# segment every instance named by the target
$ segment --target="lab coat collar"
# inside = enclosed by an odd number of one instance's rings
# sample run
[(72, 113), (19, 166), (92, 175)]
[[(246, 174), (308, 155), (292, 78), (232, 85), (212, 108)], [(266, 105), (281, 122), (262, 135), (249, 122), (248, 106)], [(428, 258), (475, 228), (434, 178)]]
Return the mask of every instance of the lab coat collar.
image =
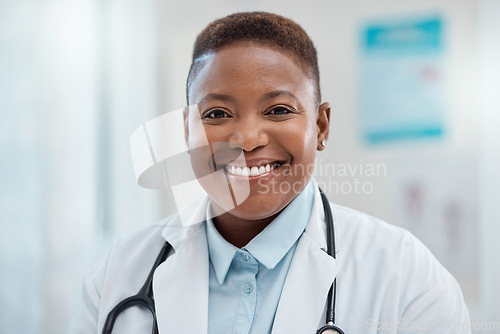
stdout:
[(209, 195), (204, 195), (191, 203), (167, 222), (161, 235), (173, 246), (174, 252), (156, 269), (153, 280), (153, 291), (155, 298), (158, 328), (160, 333), (207, 333), (208, 323), (209, 261), (205, 222), (205, 210), (209, 202)]
[(192, 201), (189, 205), (173, 216), (168, 220), (165, 227), (162, 232), (163, 238), (170, 243), (175, 250), (186, 240), (201, 227), (205, 225), (202, 224), (205, 220), (206, 209), (209, 203), (210, 199), (205, 193)]
[[(166, 234), (167, 240), (172, 243), (175, 253), (171, 255), (156, 269), (153, 280), (153, 291), (155, 298), (158, 328), (160, 333), (207, 333), (208, 323), (208, 300), (209, 286), (208, 282), (209, 268), (208, 249), (205, 224), (199, 224), (187, 227), (188, 232), (182, 233), (175, 229), (170, 229), (171, 234)], [(182, 241), (181, 236), (186, 236)]]

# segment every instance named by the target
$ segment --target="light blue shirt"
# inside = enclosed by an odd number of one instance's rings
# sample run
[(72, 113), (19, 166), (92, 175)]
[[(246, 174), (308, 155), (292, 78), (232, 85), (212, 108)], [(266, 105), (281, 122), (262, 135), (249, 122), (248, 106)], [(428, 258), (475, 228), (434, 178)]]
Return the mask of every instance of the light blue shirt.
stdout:
[(275, 315), (288, 270), (299, 238), (305, 229), (311, 214), (314, 196), (314, 186), (311, 180), (304, 190), (259, 234), (255, 237), (244, 247), (240, 249), (229, 243), (220, 235), (211, 219), (207, 219), (207, 234), (210, 260), (209, 291), (208, 334), (232, 334), (251, 333), (260, 334), (271, 333)]

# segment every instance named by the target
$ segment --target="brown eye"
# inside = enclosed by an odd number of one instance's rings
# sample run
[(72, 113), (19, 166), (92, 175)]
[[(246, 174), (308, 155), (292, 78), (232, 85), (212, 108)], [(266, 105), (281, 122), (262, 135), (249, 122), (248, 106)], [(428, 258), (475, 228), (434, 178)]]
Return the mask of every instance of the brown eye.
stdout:
[(219, 109), (215, 109), (210, 111), (205, 114), (205, 118), (209, 118), (213, 119), (220, 118), (229, 117), (228, 113), (227, 113), (223, 110)]
[(292, 111), (284, 107), (280, 106), (279, 107), (275, 107), (268, 112), (269, 115), (283, 115), (293, 113)]

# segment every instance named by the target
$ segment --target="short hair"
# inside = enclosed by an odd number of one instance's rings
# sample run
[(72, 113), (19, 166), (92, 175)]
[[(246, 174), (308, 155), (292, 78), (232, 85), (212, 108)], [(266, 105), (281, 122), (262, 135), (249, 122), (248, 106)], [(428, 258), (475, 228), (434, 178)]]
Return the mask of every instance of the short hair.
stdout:
[(306, 74), (313, 80), (316, 101), (319, 105), (321, 100), (317, 51), (312, 41), (303, 28), (292, 20), (279, 15), (265, 12), (242, 12), (229, 15), (211, 22), (197, 37), (194, 46), (191, 65), (186, 84), (186, 96), (189, 105), (189, 88), (192, 81), (204, 64), (203, 56), (239, 41), (249, 41), (256, 42), (265, 46), (277, 47), (295, 59)]

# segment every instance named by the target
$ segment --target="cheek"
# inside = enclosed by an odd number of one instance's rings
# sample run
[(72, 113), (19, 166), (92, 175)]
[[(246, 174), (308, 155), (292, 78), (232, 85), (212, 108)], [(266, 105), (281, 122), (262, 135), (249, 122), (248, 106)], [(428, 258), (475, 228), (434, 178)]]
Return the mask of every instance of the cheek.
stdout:
[(207, 175), (213, 171), (209, 169), (210, 165), (209, 160), (210, 160), (211, 152), (207, 136), (197, 110), (190, 110), (189, 116), (187, 145), (188, 145), (190, 159), (193, 170), (197, 178)]
[(303, 121), (298, 122), (292, 127), (287, 128), (282, 130), (282, 137), (286, 139), (285, 142), (290, 148), (297, 156), (297, 158), (303, 159), (307, 159), (315, 156), (317, 137), (317, 131), (315, 123), (308, 119), (307, 121), (301, 120)]
[(188, 144), (189, 149), (195, 149), (207, 146), (208, 144), (208, 140), (206, 131), (201, 119), (199, 112), (196, 107), (189, 107), (194, 109), (190, 110), (189, 117), (188, 129), (189, 133), (187, 144)]

